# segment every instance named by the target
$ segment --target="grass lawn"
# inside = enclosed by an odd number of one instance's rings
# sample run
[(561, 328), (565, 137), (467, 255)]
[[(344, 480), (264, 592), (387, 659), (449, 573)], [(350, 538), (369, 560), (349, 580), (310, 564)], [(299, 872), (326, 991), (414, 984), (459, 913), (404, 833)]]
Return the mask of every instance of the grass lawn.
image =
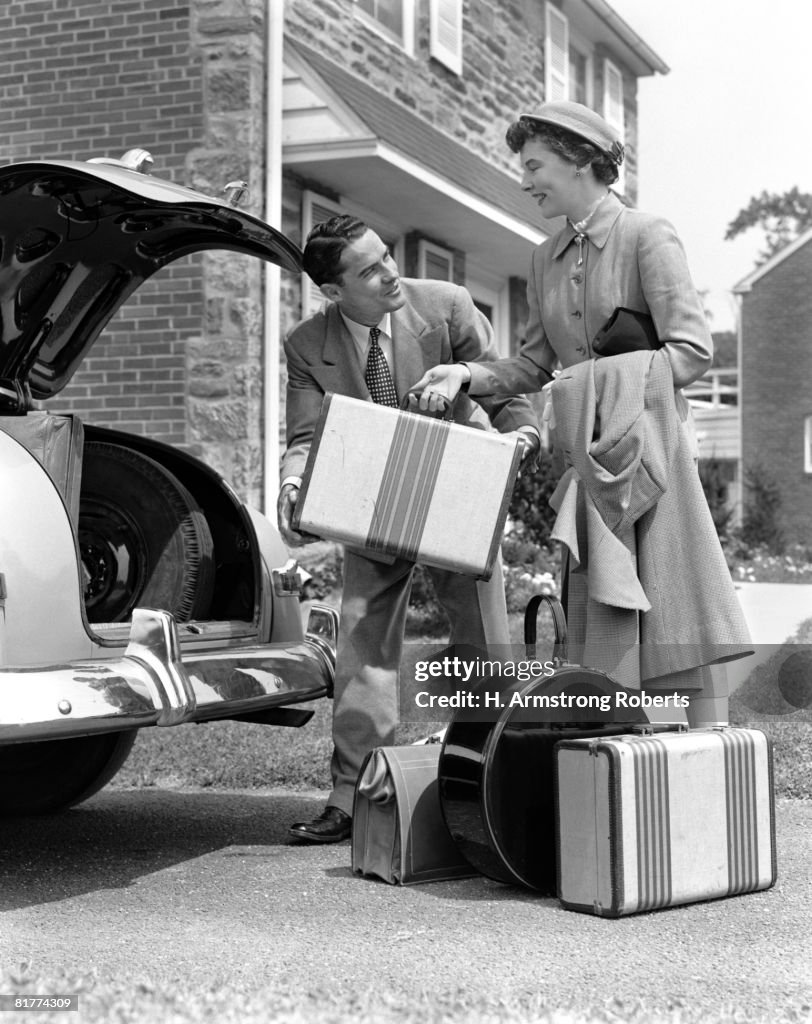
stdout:
[[(232, 722), (220, 722), (141, 731), (130, 757), (111, 785), (115, 787), (181, 787), (329, 789), (331, 701), (323, 700), (313, 702), (314, 718), (300, 730)], [(812, 642), (812, 620), (802, 626), (795, 637), (758, 670), (731, 704), (731, 723), (761, 728), (773, 739), (776, 796), (812, 800), (812, 711), (794, 710), (781, 698), (776, 681), (777, 669), (789, 653)], [(399, 727), (396, 743), (409, 743), (440, 728), (443, 722), (408, 723)], [(406, 646), (404, 672), (410, 671), (409, 663), (426, 651), (424, 645), (438, 646), (436, 638), (412, 636)], [(539, 658), (548, 657), (552, 643), (552, 631), (545, 615), (539, 621)], [(522, 631), (521, 615), (512, 615), (511, 634), (518, 642)]]
[[(232, 788), (282, 787), (300, 790), (330, 789), (329, 764), (331, 749), (331, 700), (320, 700), (312, 703), (314, 717), (303, 728), (291, 729), (234, 722), (217, 722), (164, 729), (141, 729), (132, 753), (112, 784), (116, 787), (173, 786), (194, 786)], [(414, 661), (426, 654), (426, 649), (437, 650), (443, 643), (435, 637), (411, 634), (405, 643), (403, 673), (412, 672)], [(409, 723), (399, 726), (396, 743), (410, 743), (442, 727), (442, 720), (417, 724)], [(552, 629), (547, 621), (540, 616), (538, 649), (541, 656), (552, 647)], [(511, 635), (519, 642), (524, 624), (520, 615), (511, 617)]]

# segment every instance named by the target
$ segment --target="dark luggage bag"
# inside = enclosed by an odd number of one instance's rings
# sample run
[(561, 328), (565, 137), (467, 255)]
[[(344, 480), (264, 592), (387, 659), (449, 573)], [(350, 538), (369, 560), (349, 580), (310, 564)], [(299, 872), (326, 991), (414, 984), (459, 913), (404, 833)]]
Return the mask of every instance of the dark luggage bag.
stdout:
[(355, 874), (376, 877), (390, 884), (405, 885), (473, 876), (477, 873), (457, 849), (448, 832), (440, 811), (437, 783), (437, 773), (440, 745), (429, 743), (375, 748), (365, 759), (355, 790), (352, 839), (352, 869)]

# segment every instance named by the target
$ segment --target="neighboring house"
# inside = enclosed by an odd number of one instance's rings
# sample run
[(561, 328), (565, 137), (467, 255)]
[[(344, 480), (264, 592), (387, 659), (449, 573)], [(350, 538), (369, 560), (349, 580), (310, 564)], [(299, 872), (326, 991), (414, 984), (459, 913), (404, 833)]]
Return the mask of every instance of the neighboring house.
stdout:
[(740, 297), (741, 455), (744, 475), (751, 471), (765, 473), (775, 484), (780, 495), (780, 524), (788, 541), (812, 545), (812, 286), (812, 230), (808, 230), (736, 285), (734, 290)]
[(724, 502), (731, 512), (730, 525), (737, 524), (741, 518), (742, 485), (739, 392), (738, 346), (737, 336), (732, 331), (713, 334), (714, 348), (713, 366), (702, 378), (685, 389), (692, 406), (699, 445), (700, 470), (704, 476), (712, 473), (715, 484), (725, 487)]
[[(300, 243), (314, 222), (339, 210), (360, 214), (390, 243), (404, 274), (463, 282), (491, 318), (503, 353), (515, 350), (525, 318), (525, 278), (532, 249), (553, 229), (519, 187), (518, 163), (503, 141), (508, 122), (548, 98), (571, 98), (587, 103), (612, 122), (628, 147), (620, 188), (633, 203), (637, 195), (637, 79), (669, 69), (605, 0), (235, 0), (95, 0), (94, 4), (66, 5), (63, 0), (9, 1), (0, 19), (7, 55), (2, 71), (4, 160), (114, 156), (135, 145), (147, 148), (155, 158), (154, 173), (215, 193), (232, 179), (247, 179), (252, 190), (248, 208), (267, 217)], [(273, 508), (284, 370), (279, 337), (322, 300), (307, 278), (254, 267), (236, 258), (206, 255), (182, 260), (144, 287), (114, 320), (59, 401), (60, 406), (108, 425), (151, 434), (204, 455), (253, 502)], [(168, 279), (175, 297), (182, 281), (189, 299), (182, 308), (169, 303)], [(126, 372), (119, 356), (128, 351)]]

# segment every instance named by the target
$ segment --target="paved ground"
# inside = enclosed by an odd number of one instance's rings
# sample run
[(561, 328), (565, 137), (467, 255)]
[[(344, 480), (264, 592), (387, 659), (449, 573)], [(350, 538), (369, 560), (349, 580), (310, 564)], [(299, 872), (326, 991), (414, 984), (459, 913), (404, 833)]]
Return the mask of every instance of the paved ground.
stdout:
[(751, 658), (729, 664), (726, 669), (731, 690), (737, 689), (749, 676), (756, 666), (768, 660), (788, 638), (794, 635), (801, 623), (812, 618), (812, 584), (742, 583), (736, 583), (736, 590), (756, 648), (756, 654)]
[[(304, 1013), (297, 1021), (351, 1021), (353, 1013), (321, 1016), (336, 995), (344, 1007), (373, 998), (393, 1006), (417, 1006), (440, 999), (452, 1004), (483, 1000), (498, 1001), (534, 998), (544, 1010), (612, 1009), (611, 1021), (766, 1022), (809, 1020), (810, 1005), (812, 890), (812, 803), (780, 801), (777, 815), (779, 883), (769, 891), (614, 920), (564, 911), (555, 900), (481, 877), (399, 889), (351, 874), (349, 843), (320, 848), (288, 845), (287, 824), (320, 808), (323, 794), (143, 790), (106, 792), (58, 819), (26, 819), (6, 823), (0, 837), (0, 964), (28, 961), (44, 976), (96, 974), (130, 992), (132, 1015), (113, 1019), (157, 1024), (138, 1012), (150, 991), (200, 993), (223, 986), (238, 998), (269, 998), (284, 990)], [(81, 1013), (80, 1021), (110, 1024), (110, 1019)], [(433, 1020), (476, 1021), (456, 1012)]]
[(781, 643), (794, 633), (802, 622), (812, 618), (812, 584), (744, 583), (736, 583), (736, 590), (755, 643), (760, 644)]
[[(612, 921), (563, 911), (556, 901), (481, 878), (400, 889), (352, 876), (348, 843), (322, 849), (288, 846), (287, 823), (310, 816), (322, 806), (323, 793), (109, 790), (61, 818), (7, 821), (0, 835), (0, 965), (28, 962), (43, 976), (95, 973), (103, 981), (113, 979), (131, 999), (129, 1020), (148, 1021), (137, 1012), (145, 991), (206, 991), (213, 985), (261, 1000), (283, 990), (310, 1020), (326, 989), (339, 994), (339, 1006), (367, 993), (398, 1006), (419, 1006), (429, 993), (448, 999), (535, 999), (547, 1010), (610, 1009), (614, 1020), (640, 1019), (640, 1005), (659, 1020), (776, 1022), (810, 1020), (812, 964), (812, 803), (780, 800), (777, 810), (779, 882), (771, 891)], [(772, 651), (812, 615), (812, 586), (741, 584), (738, 591), (756, 643)], [(82, 1014), (82, 1019), (107, 1024), (108, 1018)]]

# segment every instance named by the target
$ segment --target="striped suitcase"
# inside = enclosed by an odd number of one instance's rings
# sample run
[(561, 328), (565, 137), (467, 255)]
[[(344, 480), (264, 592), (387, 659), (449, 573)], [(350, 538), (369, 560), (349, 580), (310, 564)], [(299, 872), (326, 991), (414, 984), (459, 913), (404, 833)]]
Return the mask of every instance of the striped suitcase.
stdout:
[(308, 458), (293, 523), (297, 529), (390, 560), (397, 557), (485, 579), (490, 577), (499, 547), (512, 491), (520, 465), (521, 449), (515, 435), (496, 433), (330, 393), (325, 397)]
[(762, 731), (738, 728), (696, 730), (656, 736), (630, 735), (597, 740), (564, 741), (557, 748), (557, 838), (559, 857), (558, 896), (567, 909), (614, 917), (691, 902), (767, 889), (776, 882), (776, 866), (771, 743)]

